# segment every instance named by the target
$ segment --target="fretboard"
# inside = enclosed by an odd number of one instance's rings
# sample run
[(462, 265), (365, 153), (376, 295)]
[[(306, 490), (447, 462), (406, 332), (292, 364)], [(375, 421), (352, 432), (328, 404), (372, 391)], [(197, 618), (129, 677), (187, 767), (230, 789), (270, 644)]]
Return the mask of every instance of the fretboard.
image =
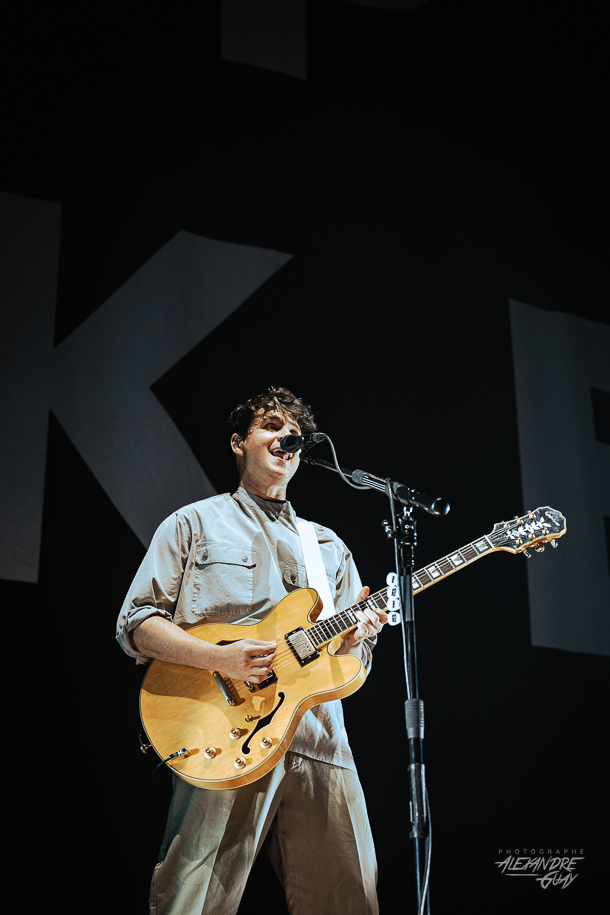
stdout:
[[(414, 594), (427, 588), (473, 562), (483, 555), (496, 549), (487, 535), (471, 543), (414, 573), (413, 578), (413, 590)], [(306, 631), (318, 649), (338, 636), (342, 636), (357, 627), (359, 620), (355, 612), (369, 608), (377, 610), (387, 608), (387, 587), (344, 610), (315, 624)]]
[(423, 590), (478, 559), (483, 555), (496, 549), (487, 535), (469, 544), (414, 573), (413, 580), (413, 593)]

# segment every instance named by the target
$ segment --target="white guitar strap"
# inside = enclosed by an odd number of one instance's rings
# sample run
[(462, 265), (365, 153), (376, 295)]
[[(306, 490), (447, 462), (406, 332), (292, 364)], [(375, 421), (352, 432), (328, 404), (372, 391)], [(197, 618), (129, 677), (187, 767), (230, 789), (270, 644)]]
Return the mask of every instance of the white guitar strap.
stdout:
[(297, 527), (301, 542), (307, 574), (308, 585), (317, 591), (323, 603), (323, 608), (318, 619), (325, 619), (335, 614), (334, 602), (331, 596), (330, 588), (323, 562), (319, 545), (313, 525), (309, 521), (297, 520)]

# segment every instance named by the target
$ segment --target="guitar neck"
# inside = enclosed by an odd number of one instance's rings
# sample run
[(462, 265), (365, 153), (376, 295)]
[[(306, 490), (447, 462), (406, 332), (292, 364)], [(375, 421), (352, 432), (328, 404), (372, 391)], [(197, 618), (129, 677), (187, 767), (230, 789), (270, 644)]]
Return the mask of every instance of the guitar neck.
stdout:
[(490, 534), (474, 541), (434, 562), (413, 574), (413, 592), (416, 593), (425, 589), (475, 561), (482, 556), (497, 549), (490, 540)]
[[(472, 542), (414, 573), (413, 578), (413, 590), (414, 594), (425, 589), (475, 561), (482, 556), (497, 549), (490, 540), (490, 536), (485, 536)], [(306, 631), (318, 649), (335, 638), (346, 634), (357, 627), (359, 620), (354, 612), (370, 608), (378, 610), (387, 608), (388, 595), (386, 587), (349, 608), (317, 623)]]

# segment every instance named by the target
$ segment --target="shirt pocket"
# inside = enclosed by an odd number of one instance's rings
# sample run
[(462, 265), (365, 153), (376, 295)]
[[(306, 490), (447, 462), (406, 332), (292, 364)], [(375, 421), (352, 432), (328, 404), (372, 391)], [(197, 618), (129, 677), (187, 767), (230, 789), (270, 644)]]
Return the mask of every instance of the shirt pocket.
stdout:
[(218, 541), (202, 541), (197, 545), (194, 560), (194, 581), (192, 611), (198, 620), (214, 622), (231, 622), (249, 615), (252, 609), (255, 571), (257, 564), (256, 551), (250, 546), (245, 546)]
[(286, 592), (291, 592), (300, 588), (306, 587), (306, 571), (304, 566), (292, 560), (286, 560), (281, 564), (282, 579), (282, 583)]

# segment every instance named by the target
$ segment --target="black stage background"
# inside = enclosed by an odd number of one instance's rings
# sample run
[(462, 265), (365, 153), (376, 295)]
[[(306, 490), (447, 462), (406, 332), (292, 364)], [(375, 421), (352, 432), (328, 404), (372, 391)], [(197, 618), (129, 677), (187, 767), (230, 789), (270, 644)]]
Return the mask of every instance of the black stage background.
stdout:
[[(328, 0), (306, 3), (307, 79), (221, 58), (221, 3), (157, 5), (53, 2), (5, 6), (2, 42), (5, 100), (1, 191), (62, 204), (62, 222), (55, 342), (60, 343), (178, 231), (290, 253), (293, 258), (153, 388), (220, 493), (235, 485), (221, 423), (234, 403), (273, 383), (287, 384), (312, 404), (321, 429), (331, 434), (343, 465), (367, 469), (447, 496), (453, 509), (445, 520), (420, 517), (418, 567), (491, 530), (493, 524), (533, 507), (522, 500), (508, 299), (608, 323), (602, 228), (603, 53), (607, 47), (607, 4), (591, 0), (579, 4), (433, 0), (410, 12)], [(427, 717), (425, 749), (433, 824), (432, 911), (508, 912), (589, 912), (603, 885), (608, 844), (604, 800), (608, 767), (606, 712), (608, 657), (531, 647), (524, 557), (501, 553), (417, 597), (420, 686)], [(4, 602), (19, 635), (9, 635), (35, 683), (17, 703), (18, 734), (26, 749), (15, 762), (29, 786), (23, 846), (35, 846), (31, 899), (56, 896), (65, 911), (143, 913), (166, 815), (171, 781), (137, 750), (139, 671), (113, 644), (114, 617), (145, 550), (52, 415), (49, 430), (39, 583), (3, 581)], [(380, 910), (416, 911), (408, 820), (400, 628), (386, 629), (376, 651), (372, 677), (344, 706), (378, 850)], [(364, 582), (381, 588), (394, 557), (380, 525), (388, 510), (381, 495), (356, 493), (323, 470), (302, 467), (289, 495), (298, 511), (334, 528), (353, 548)], [(564, 891), (506, 877), (495, 866), (500, 849), (585, 849), (577, 880)], [(286, 909), (269, 864), (260, 858), (240, 910)], [(570, 546), (569, 531), (558, 549), (530, 562), (558, 562)]]

